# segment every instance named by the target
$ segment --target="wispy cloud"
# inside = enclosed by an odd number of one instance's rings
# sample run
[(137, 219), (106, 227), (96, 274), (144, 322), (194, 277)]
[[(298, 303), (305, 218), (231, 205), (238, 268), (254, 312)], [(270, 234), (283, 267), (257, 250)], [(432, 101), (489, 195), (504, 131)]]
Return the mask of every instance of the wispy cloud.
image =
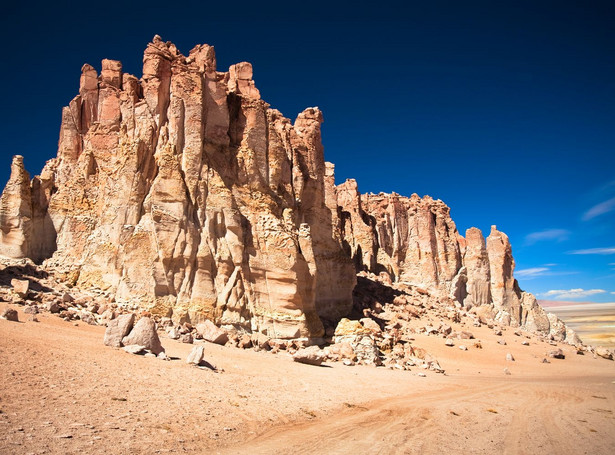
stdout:
[(602, 202), (596, 205), (591, 208), (583, 215), (582, 220), (586, 221), (590, 220), (596, 217), (610, 212), (615, 210), (615, 197), (608, 200)]
[(590, 255), (594, 254), (599, 255), (604, 255), (615, 254), (615, 247), (608, 247), (604, 248), (597, 248), (585, 249), (569, 251), (568, 254), (585, 255)]
[(607, 291), (600, 289), (594, 289), (586, 290), (579, 288), (575, 289), (565, 290), (550, 290), (545, 293), (538, 294), (539, 295), (552, 298), (565, 300), (570, 299), (583, 298), (594, 295), (606, 293)]
[(553, 267), (559, 265), (556, 263), (546, 263), (548, 264), (543, 264), (544, 267)]
[(563, 229), (547, 229), (540, 231), (531, 233), (525, 236), (525, 242), (528, 246), (537, 243), (535, 242), (544, 241), (555, 241), (560, 242), (569, 239), (570, 231)]
[(515, 271), (514, 275), (518, 278), (529, 278), (533, 277), (542, 276), (551, 270), (547, 267), (535, 267), (533, 268), (522, 269)]

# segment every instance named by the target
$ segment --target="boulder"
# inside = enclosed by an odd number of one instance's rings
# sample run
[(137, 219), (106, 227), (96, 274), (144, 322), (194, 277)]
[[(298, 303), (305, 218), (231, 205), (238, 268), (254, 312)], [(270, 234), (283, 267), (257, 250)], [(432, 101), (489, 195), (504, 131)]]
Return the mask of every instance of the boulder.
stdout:
[(133, 328), (135, 317), (136, 316), (132, 313), (121, 315), (109, 322), (104, 337), (104, 344), (108, 346), (117, 347), (121, 347), (123, 338), (127, 336)]
[(209, 320), (205, 320), (204, 322), (197, 324), (196, 329), (197, 332), (203, 340), (213, 343), (223, 345), (228, 341), (228, 335), (225, 330), (216, 326), (214, 323)]
[(317, 346), (309, 346), (311, 347), (304, 348), (297, 351), (292, 357), (295, 362), (318, 366), (321, 365), (324, 359), (324, 354), (322, 350)]
[(548, 352), (547, 355), (548, 357), (558, 359), (565, 359), (565, 356), (562, 350), (560, 349), (556, 349)]
[(156, 325), (153, 319), (149, 317), (142, 317), (134, 326), (128, 335), (122, 339), (122, 343), (124, 346), (137, 344), (143, 346), (148, 350), (157, 355), (164, 350), (160, 342), (156, 329)]

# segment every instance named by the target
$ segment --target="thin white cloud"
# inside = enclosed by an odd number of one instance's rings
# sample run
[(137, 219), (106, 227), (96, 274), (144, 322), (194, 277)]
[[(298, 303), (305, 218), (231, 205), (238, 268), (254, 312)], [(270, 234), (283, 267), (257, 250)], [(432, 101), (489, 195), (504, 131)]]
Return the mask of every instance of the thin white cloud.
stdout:
[(596, 205), (591, 208), (583, 215), (582, 220), (586, 221), (590, 220), (596, 217), (610, 212), (615, 210), (615, 197), (610, 199)]
[(522, 269), (515, 271), (514, 275), (518, 278), (527, 278), (540, 276), (545, 275), (545, 273), (549, 271), (549, 267), (535, 267), (533, 268)]
[(598, 248), (586, 249), (576, 250), (568, 252), (568, 254), (583, 255), (592, 255), (590, 254), (604, 255), (615, 254), (615, 247), (608, 247), (604, 248)]
[(615, 295), (615, 292), (611, 292), (612, 295)]
[(535, 232), (528, 234), (525, 238), (525, 242), (527, 245), (531, 245), (537, 242), (542, 241), (555, 241), (560, 242), (569, 239), (570, 231), (563, 229), (546, 229), (546, 230)]
[(565, 290), (550, 290), (545, 293), (540, 294), (541, 296), (548, 297), (565, 300), (570, 299), (583, 298), (594, 295), (606, 293), (607, 291), (600, 289), (594, 289), (586, 290), (579, 288), (575, 289)]
[(544, 267), (554, 267), (558, 265), (557, 263), (546, 263), (548, 264), (543, 264)]

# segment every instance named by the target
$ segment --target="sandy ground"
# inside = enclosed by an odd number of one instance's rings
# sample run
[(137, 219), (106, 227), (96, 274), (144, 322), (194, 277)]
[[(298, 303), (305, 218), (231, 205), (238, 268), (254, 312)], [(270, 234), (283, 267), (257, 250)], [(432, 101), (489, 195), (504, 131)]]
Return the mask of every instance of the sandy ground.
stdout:
[[(443, 345), (444, 339), (417, 335), (415, 343), (436, 356), (447, 375), (417, 370), (403, 372), (364, 366), (347, 367), (335, 362), (322, 368), (295, 363), (286, 355), (241, 350), (206, 344), (206, 359), (224, 371), (218, 373), (186, 365), (185, 360), (192, 346), (163, 338), (162, 343), (173, 360), (167, 361), (128, 354), (101, 344), (105, 328), (67, 322), (48, 314), (41, 314), (39, 323), (0, 321), (0, 454), (78, 454), (203, 453), (297, 454), (306, 453), (349, 454), (461, 453), (510, 454), (613, 454), (615, 446), (615, 362), (576, 354), (574, 348), (563, 346), (567, 359), (542, 363), (545, 352), (553, 347), (531, 338), (529, 347), (520, 344), (526, 338), (515, 336), (510, 329), (498, 338), (487, 327), (472, 330), (484, 349), (473, 348), (474, 340), (467, 340), (468, 352)], [(504, 360), (508, 351), (517, 359), (513, 362)], [(506, 346), (496, 343), (501, 339), (508, 341)], [(28, 318), (20, 312), (21, 322)]]

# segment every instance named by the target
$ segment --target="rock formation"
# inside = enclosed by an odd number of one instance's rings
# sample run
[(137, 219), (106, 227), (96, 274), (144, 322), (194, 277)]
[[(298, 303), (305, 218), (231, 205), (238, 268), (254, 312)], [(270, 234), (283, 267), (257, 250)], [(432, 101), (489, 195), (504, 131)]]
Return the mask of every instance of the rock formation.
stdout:
[(233, 64), (226, 73), (217, 70), (214, 48), (205, 44), (197, 46), (186, 56), (156, 35), (144, 52), (142, 78), (123, 73), (121, 62), (103, 59), (100, 75), (90, 64), (82, 67), (78, 95), (63, 109), (57, 157), (49, 161), (39, 176), (30, 181), (20, 156), (13, 159), (11, 176), (0, 200), (0, 254), (14, 258), (30, 258), (61, 274), (67, 282), (81, 288), (96, 288), (112, 294), (117, 301), (134, 301), (157, 317), (172, 317), (175, 323), (211, 320), (217, 324), (280, 338), (320, 337), (351, 311), (357, 271), (386, 272), (392, 280), (424, 288), (436, 298), (449, 297), (467, 308), (485, 308), (499, 321), (548, 333), (553, 325), (531, 295), (522, 293), (513, 277), (514, 264), (508, 238), (494, 228), (485, 245), (481, 232), (472, 228), (461, 238), (445, 204), (428, 196), (360, 195), (356, 182), (350, 180), (336, 187), (333, 165), (325, 162), (319, 127), (324, 119), (318, 108), (307, 108), (292, 122), (262, 100), (254, 83), (251, 63)]
[(578, 343), (578, 337), (553, 315), (548, 315), (538, 304), (532, 294), (521, 291), (513, 273), (515, 265), (508, 237), (493, 226), (486, 242), (479, 228), (467, 229), (465, 238), (460, 235), (450, 216), (450, 210), (442, 201), (426, 196), (422, 198), (415, 194), (408, 198), (395, 194), (359, 194), (355, 180), (348, 180), (336, 187), (342, 230), (343, 243), (346, 253), (353, 259), (357, 272), (386, 273), (395, 281), (424, 289), (435, 299), (451, 299), (466, 309), (481, 315), (484, 320), (494, 320), (502, 324), (518, 327)]

